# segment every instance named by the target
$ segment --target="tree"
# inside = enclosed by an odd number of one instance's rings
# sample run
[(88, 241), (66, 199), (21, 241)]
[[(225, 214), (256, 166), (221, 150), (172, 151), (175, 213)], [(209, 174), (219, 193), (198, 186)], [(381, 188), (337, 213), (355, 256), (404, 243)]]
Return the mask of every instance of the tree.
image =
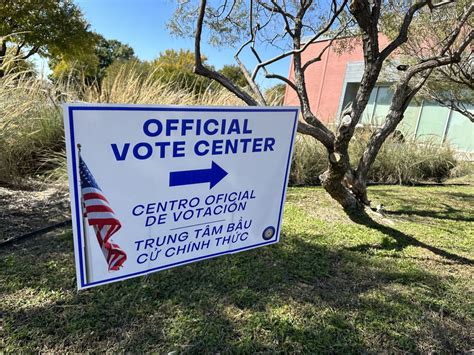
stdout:
[(91, 83), (96, 81), (96, 77), (98, 73), (99, 59), (94, 51), (87, 51), (79, 56), (72, 58), (53, 57), (49, 59), (48, 64), (52, 72), (48, 78), (53, 81), (65, 79), (66, 77), (68, 81), (77, 82), (75, 83), (84, 82)]
[(108, 40), (103, 37), (99, 35), (98, 43), (95, 49), (95, 52), (99, 60), (98, 67), (98, 77), (99, 81), (104, 77), (106, 68), (116, 61), (127, 61), (135, 58), (133, 48), (126, 44), (124, 44), (117, 40)]
[[(471, 108), (474, 103), (474, 80), (473, 76), (474, 64), (474, 54), (472, 45), (471, 49), (467, 48), (461, 55), (459, 62), (453, 63), (435, 68), (420, 90), (420, 96), (426, 100), (433, 101), (459, 112), (474, 122), (474, 113)], [(435, 56), (437, 48), (432, 44), (438, 44), (443, 42), (447, 35), (456, 25), (457, 17), (470, 2), (464, 0), (448, 5), (453, 8), (448, 11), (437, 11), (420, 13), (416, 20), (411, 27), (410, 35), (405, 45), (400, 48), (398, 61), (395, 65), (400, 64), (411, 65), (428, 57)], [(474, 27), (474, 17), (471, 16), (465, 23), (463, 31), (467, 31)], [(389, 18), (386, 22), (386, 32), (393, 36), (394, 32)]]
[(107, 68), (116, 61), (125, 61), (135, 59), (134, 54), (134, 50), (128, 45), (114, 39), (110, 40), (106, 39), (101, 34), (94, 33), (95, 39), (94, 47), (92, 52), (87, 52), (79, 57), (73, 58), (69, 58), (66, 56), (51, 59), (49, 64), (53, 71), (53, 78), (59, 78), (65, 75), (71, 75), (71, 72), (76, 72), (77, 76), (84, 75), (86, 83), (96, 83), (100, 85), (106, 73)]
[[(219, 71), (220, 73), (231, 80), (239, 86), (244, 87), (248, 85), (247, 81), (240, 68), (236, 65), (224, 65)], [(193, 65), (194, 63), (194, 56), (193, 58)]]
[(43, 56), (52, 57), (62, 56), (69, 58), (77, 58), (89, 52), (95, 36), (88, 30), (88, 25), (78, 7), (69, 0), (0, 0), (0, 78), (5, 74), (2, 68), (8, 46), (13, 46), (15, 55), (24, 60), (37, 53)]
[(145, 80), (149, 77), (153, 75), (154, 71), (151, 63), (147, 61), (141, 61), (137, 58), (133, 58), (125, 61), (115, 61), (109, 66), (105, 69), (104, 84), (107, 83), (110, 85), (117, 77), (122, 75), (128, 77), (138, 77), (142, 80)]
[[(181, 3), (169, 27), (178, 34), (183, 34), (190, 25), (193, 14), (198, 14), (194, 21), (195, 55), (195, 72), (205, 77), (215, 80), (249, 105), (262, 105), (266, 102), (254, 80), (260, 71), (268, 78), (281, 80), (298, 94), (301, 110), (298, 131), (313, 137), (324, 145), (328, 154), (328, 168), (320, 177), (323, 186), (328, 193), (346, 209), (350, 210), (362, 208), (370, 203), (367, 197), (367, 179), (368, 173), (384, 141), (396, 130), (410, 101), (423, 86), (435, 68), (460, 62), (462, 54), (474, 38), (474, 30), (466, 25), (474, 10), (474, 4), (458, 7), (450, 7), (451, 0), (434, 3), (430, 0), (416, 0), (412, 3), (376, 0), (352, 0), (349, 5), (348, 0), (332, 0), (326, 3), (309, 0), (293, 1), (235, 0), (216, 7), (207, 4), (207, 0), (201, 0), (198, 6), (188, 1)], [(412, 22), (416, 22), (419, 15), (433, 11), (453, 11), (454, 24), (439, 43), (432, 43), (432, 55), (419, 57), (397, 79), (389, 111), (381, 127), (373, 133), (356, 167), (350, 165), (348, 147), (384, 65), (409, 39)], [(364, 55), (364, 73), (354, 101), (342, 111), (335, 133), (328, 129), (311, 110), (306, 85), (305, 71), (312, 64), (320, 61), (322, 54), (337, 38), (350, 32), (355, 25), (355, 34), (361, 39)], [(257, 64), (251, 74), (244, 65), (240, 66), (253, 92), (244, 91), (230, 79), (204, 64), (201, 57), (201, 41), (204, 24), (208, 27), (214, 36), (221, 37), (220, 43), (234, 43), (240, 39), (242, 44), (235, 55), (237, 59), (242, 49), (248, 46), (255, 57)], [(288, 78), (270, 72), (268, 66), (288, 56), (292, 57), (295, 78), (292, 82)], [(302, 62), (302, 54), (313, 42), (323, 37), (332, 38), (321, 53), (306, 62)], [(386, 18), (394, 30), (392, 39), (385, 48), (380, 48), (379, 29), (383, 27)], [(282, 53), (272, 58), (263, 59), (261, 45), (276, 44), (283, 49)], [(246, 21), (242, 21), (242, 13), (246, 14)]]
[[(168, 49), (158, 55), (160, 56), (151, 62), (151, 64), (154, 69), (154, 76), (158, 79), (176, 87), (178, 89), (184, 89), (196, 94), (204, 92), (212, 83), (210, 80), (204, 77), (196, 75), (193, 71), (195, 54), (188, 50), (181, 49), (177, 51), (173, 49)], [(207, 60), (203, 57), (203, 61)]]

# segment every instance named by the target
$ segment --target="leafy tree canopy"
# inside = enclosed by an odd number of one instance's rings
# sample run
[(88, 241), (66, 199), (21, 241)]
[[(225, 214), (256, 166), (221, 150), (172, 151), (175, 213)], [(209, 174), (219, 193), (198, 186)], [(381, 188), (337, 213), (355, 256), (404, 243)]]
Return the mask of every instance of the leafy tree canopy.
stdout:
[(232, 80), (238, 85), (242, 87), (244, 87), (248, 85), (247, 80), (246, 80), (244, 75), (241, 70), (237, 65), (224, 65), (219, 71), (219, 72)]
[(99, 34), (94, 34), (95, 38), (95, 44), (93, 52), (83, 55), (79, 58), (68, 58), (54, 59), (50, 60), (50, 66), (53, 70), (53, 78), (58, 78), (64, 75), (68, 75), (74, 71), (78, 74), (84, 75), (89, 82), (94, 81), (100, 82), (104, 77), (109, 66), (116, 61), (127, 61), (135, 58), (133, 49), (129, 45), (124, 44), (117, 40), (108, 40)]
[[(194, 53), (189, 50), (185, 50), (181, 49), (177, 51), (173, 49), (168, 49), (158, 55), (160, 56), (151, 62), (153, 70), (153, 75), (158, 79), (176, 86), (178, 89), (186, 89), (196, 94), (205, 91), (211, 84), (211, 80), (197, 75), (193, 73), (194, 65)], [(203, 58), (204, 62), (207, 58)]]
[(192, 73), (194, 66), (194, 55), (193, 51), (180, 49), (179, 51), (172, 49), (167, 49), (158, 56), (152, 63), (158, 70), (161, 73), (165, 74), (169, 72), (170, 74), (181, 73)]
[(134, 50), (128, 44), (124, 44), (117, 40), (108, 40), (103, 37), (99, 35), (99, 40), (96, 46), (95, 52), (99, 60), (99, 64), (98, 65), (100, 69), (104, 69), (111, 65), (114, 61), (119, 60), (129, 60), (134, 58)]
[[(149, 61), (141, 61), (135, 58), (128, 60), (116, 60), (106, 69), (104, 85), (111, 85), (116, 78), (125, 75), (131, 76), (140, 80), (155, 80), (179, 89), (184, 89), (195, 94), (199, 94), (207, 90), (215, 90), (218, 86), (210, 80), (194, 74), (194, 52), (187, 50), (180, 50), (168, 49), (161, 53), (155, 60)], [(239, 67), (234, 65), (225, 65), (219, 71), (235, 78), (239, 85), (244, 86), (247, 84), (245, 78), (241, 72)], [(203, 58), (204, 62), (207, 59)]]
[(71, 0), (0, 0), (0, 39), (2, 43), (10, 42), (16, 46), (18, 53), (22, 50), (27, 50), (22, 57), (26, 58), (36, 53), (50, 57), (77, 58), (87, 54), (88, 50), (95, 41), (95, 37), (89, 30), (89, 26), (79, 8)]

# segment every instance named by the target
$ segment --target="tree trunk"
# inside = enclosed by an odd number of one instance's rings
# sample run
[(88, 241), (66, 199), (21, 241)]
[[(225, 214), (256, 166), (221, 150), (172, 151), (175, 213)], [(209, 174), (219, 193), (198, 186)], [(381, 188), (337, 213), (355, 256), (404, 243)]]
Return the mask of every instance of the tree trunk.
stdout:
[(330, 195), (333, 198), (346, 210), (355, 210), (363, 208), (363, 204), (358, 200), (357, 195), (353, 193), (350, 188), (350, 184), (347, 183), (347, 177), (351, 175), (351, 171), (349, 163), (349, 158), (347, 150), (341, 154), (335, 152), (329, 153), (329, 164), (328, 168), (324, 173), (319, 176), (323, 187)]
[[(320, 177), (323, 186), (327, 192), (347, 210), (359, 210), (363, 209), (365, 205), (370, 205), (367, 195), (366, 183), (366, 179), (360, 177), (358, 172), (351, 169), (348, 149), (350, 140), (353, 136), (355, 128), (368, 102), (371, 93), (375, 85), (381, 69), (381, 63), (376, 61), (371, 63), (367, 63), (360, 87), (352, 104), (348, 109), (343, 112), (338, 128), (333, 150), (329, 150), (329, 164), (328, 168)], [(367, 50), (366, 57), (370, 57), (370, 50)], [(366, 48), (371, 48), (367, 44)]]
[(6, 41), (2, 40), (0, 44), (0, 78), (4, 77), (5, 73), (3, 66), (7, 50)]
[[(303, 19), (312, 2), (301, 2), (296, 14), (287, 13), (277, 2), (272, 0), (270, 5), (258, 0), (259, 4), (272, 13), (279, 13), (284, 19), (286, 32), (293, 42), (293, 50), (271, 60), (272, 63), (293, 53), (293, 63), (294, 81), (278, 76), (296, 92), (300, 102), (302, 117), (298, 125), (298, 132), (312, 136), (326, 147), (328, 154), (328, 168), (320, 177), (323, 187), (337, 202), (347, 210), (360, 210), (370, 203), (367, 196), (367, 182), (368, 172), (386, 138), (393, 132), (400, 121), (411, 97), (417, 91), (408, 87), (410, 76), (406, 76), (397, 86), (400, 96), (395, 95), (385, 124), (372, 136), (360, 161), (357, 170), (351, 169), (349, 155), (349, 145), (364, 110), (367, 106), (372, 91), (378, 79), (384, 62), (401, 45), (407, 41), (409, 28), (413, 18), (420, 9), (431, 4), (430, 0), (421, 0), (416, 2), (407, 9), (397, 37), (380, 51), (378, 38), (379, 32), (379, 20), (383, 2), (379, 0), (351, 0), (349, 10), (356, 21), (361, 32), (365, 67), (360, 86), (350, 107), (343, 111), (340, 123), (335, 134), (322, 123), (312, 112), (305, 79), (305, 70), (312, 59), (303, 64), (301, 54), (308, 44), (301, 46), (301, 38), (305, 25)], [(215, 80), (249, 105), (258, 105), (258, 100), (235, 85), (232, 81), (221, 74), (204, 66), (202, 62), (200, 45), (207, 0), (201, 0), (195, 36), (195, 73)], [(473, 10), (472, 6), (463, 17), (459, 24), (446, 41), (439, 56), (426, 61), (424, 60), (409, 70), (412, 76), (425, 70), (451, 63), (453, 59), (446, 56), (446, 52), (450, 49)], [(457, 52), (458, 58), (474, 36), (472, 32), (460, 46)], [(244, 46), (252, 42), (255, 36), (252, 31), (250, 40)], [(436, 6), (443, 6), (451, 1), (442, 2)], [(265, 66), (257, 56), (259, 66)], [(331, 26), (330, 25), (319, 34), (325, 33)], [(277, 77), (268, 73), (267, 77)]]
[(366, 185), (369, 171), (375, 161), (381, 147), (386, 140), (394, 131), (403, 118), (403, 115), (411, 99), (416, 93), (418, 90), (411, 88), (408, 84), (409, 79), (405, 79), (398, 84), (394, 93), (390, 107), (383, 126), (375, 131), (370, 138), (368, 143), (359, 161), (356, 173), (356, 180), (354, 184), (360, 189), (365, 191), (365, 195), (367, 190)]

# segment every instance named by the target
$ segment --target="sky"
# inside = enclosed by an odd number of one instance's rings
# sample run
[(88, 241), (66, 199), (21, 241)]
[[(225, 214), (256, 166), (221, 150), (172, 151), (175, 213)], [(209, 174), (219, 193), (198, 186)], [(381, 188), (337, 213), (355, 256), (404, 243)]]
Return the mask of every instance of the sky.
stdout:
[[(176, 0), (75, 0), (83, 12), (86, 19), (91, 25), (92, 30), (101, 34), (108, 39), (116, 39), (131, 46), (134, 50), (137, 57), (142, 60), (151, 60), (155, 58), (166, 49), (194, 49), (194, 40), (190, 38), (183, 39), (172, 36), (166, 26), (176, 7)], [(218, 69), (227, 64), (235, 64), (234, 58), (235, 48), (218, 48), (214, 47), (202, 42), (202, 54), (208, 58), (208, 62)], [(286, 77), (289, 67), (289, 58), (272, 66), (271, 70)], [(247, 63), (251, 72), (255, 63), (250, 53), (246, 51), (241, 58)], [(275, 48), (265, 48), (265, 54), (268, 59), (281, 52)], [(257, 81), (264, 87), (268, 87), (277, 83), (276, 81), (269, 81), (260, 76)]]

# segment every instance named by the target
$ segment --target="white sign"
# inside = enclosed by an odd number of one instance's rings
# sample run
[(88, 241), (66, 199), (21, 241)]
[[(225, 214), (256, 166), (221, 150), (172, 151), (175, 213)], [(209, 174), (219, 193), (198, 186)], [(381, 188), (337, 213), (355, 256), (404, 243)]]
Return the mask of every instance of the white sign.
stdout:
[(82, 289), (125, 279), (221, 255), (238, 252), (278, 242), (299, 109), (292, 107), (203, 107), (66, 104), (64, 108), (64, 116), (78, 289)]

